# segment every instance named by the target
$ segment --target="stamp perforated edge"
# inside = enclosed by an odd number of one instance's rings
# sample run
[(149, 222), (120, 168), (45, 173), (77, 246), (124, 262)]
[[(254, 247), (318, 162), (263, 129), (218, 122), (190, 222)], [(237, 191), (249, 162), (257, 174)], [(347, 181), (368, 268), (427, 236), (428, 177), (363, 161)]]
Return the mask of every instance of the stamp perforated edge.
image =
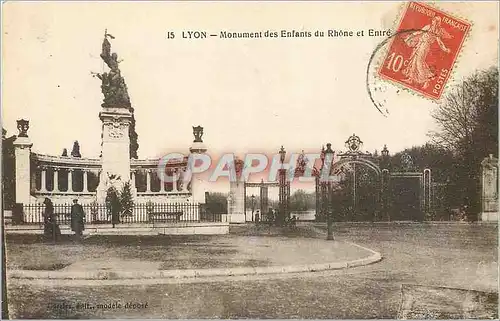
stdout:
[[(442, 9), (436, 2), (425, 2), (425, 5), (452, 17), (460, 21), (471, 25), (466, 33), (452, 65), (451, 65), (449, 74), (446, 80), (441, 96), (438, 98), (433, 98), (422, 93), (417, 90), (403, 85), (389, 78), (384, 77), (378, 73), (381, 66), (385, 61), (387, 57), (389, 49), (392, 45), (394, 38), (392, 39), (386, 44), (378, 49), (381, 51), (377, 60), (373, 62), (372, 79), (377, 79), (393, 85), (399, 89), (434, 103), (438, 103), (445, 97), (451, 86), (450, 84), (450, 80), (455, 79), (456, 69), (455, 67), (458, 63), (463, 54), (471, 36), (471, 31), (474, 26), (473, 22), (458, 14), (451, 13), (447, 10)], [(415, 1), (408, 1), (399, 5), (398, 13), (393, 21), (393, 29), (395, 34), (411, 2), (419, 2)]]

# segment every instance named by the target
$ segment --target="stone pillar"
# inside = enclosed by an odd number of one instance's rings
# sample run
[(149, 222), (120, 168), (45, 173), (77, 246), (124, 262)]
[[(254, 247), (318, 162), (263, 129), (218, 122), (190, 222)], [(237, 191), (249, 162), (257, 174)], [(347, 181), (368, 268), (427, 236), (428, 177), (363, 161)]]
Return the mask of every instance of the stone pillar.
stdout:
[(481, 221), (498, 221), (498, 159), (494, 158), (492, 154), (491, 154), (481, 162), (482, 168), (482, 195), (481, 200), (482, 206)]
[[(268, 187), (263, 185), (260, 187), (260, 207), (261, 215), (263, 215), (267, 214), (269, 210), (268, 199)], [(263, 180), (260, 182), (263, 184)]]
[(58, 173), (59, 169), (57, 168), (52, 169), (54, 170), (53, 188), (53, 192), (59, 192), (58, 179)]
[(14, 142), (15, 154), (15, 162), (16, 166), (15, 170), (16, 184), (16, 203), (21, 203), (25, 204), (30, 203), (31, 195), (31, 184), (30, 161), (30, 157), (32, 144), (27, 134), (29, 127), (29, 121), (22, 119), (17, 121), (17, 127), (19, 131), (19, 134)]
[[(207, 151), (207, 149), (203, 142), (202, 138), (203, 132), (203, 127), (199, 126), (193, 127), (193, 134), (195, 138), (193, 141), (192, 145), (189, 150), (191, 154), (205, 154)], [(200, 174), (192, 174), (191, 179), (191, 191), (193, 202), (198, 203), (203, 203), (204, 201), (205, 191), (200, 188), (199, 181), (201, 181)], [(187, 181), (186, 186), (187, 188)]]
[(178, 174), (179, 170), (178, 168), (175, 168), (173, 174), (174, 180), (173, 178), (172, 187), (172, 192), (178, 192), (177, 185), (179, 178)]
[(83, 169), (83, 188), (82, 192), (88, 192), (88, 179), (87, 170)]
[(136, 176), (137, 170), (133, 169), (135, 170), (131, 170), (131, 180), (130, 184), (131, 186), (131, 190), (134, 200), (138, 199), (137, 198), (137, 193), (136, 180)]
[(146, 169), (146, 192), (151, 192), (151, 171), (150, 169)]
[(41, 185), (40, 192), (45, 192), (47, 191), (46, 186), (46, 169), (45, 167), (41, 167)]
[(134, 190), (136, 187), (136, 173), (137, 172), (133, 171), (131, 173), (131, 186)]
[(182, 184), (181, 185), (181, 192), (186, 193), (188, 192), (188, 182), (184, 182), (184, 176), (185, 178), (187, 168), (185, 167), (184, 166), (181, 170), (181, 175), (180, 179)]
[(225, 214), (228, 214), (232, 212), (232, 207), (233, 205), (231, 193), (229, 193), (227, 199), (227, 213)]
[(165, 191), (165, 182), (160, 179), (159, 182), (160, 188), (159, 192), (162, 193), (166, 192)]
[(114, 186), (119, 192), (122, 188), (124, 183), (130, 180), (130, 144), (129, 129), (132, 119), (132, 114), (129, 109), (121, 106), (114, 107), (104, 107), (99, 116), (102, 122), (102, 143), (101, 156), (102, 170), (99, 185), (97, 190), (98, 198), (102, 200), (106, 198), (106, 192), (110, 185)]
[(235, 181), (230, 181), (230, 196), (228, 204), (228, 208), (229, 222), (232, 223), (245, 223), (245, 185), (242, 179), (239, 178)]
[(68, 169), (68, 188), (67, 192), (73, 192), (72, 179), (72, 175), (73, 169), (69, 168), (71, 169)]

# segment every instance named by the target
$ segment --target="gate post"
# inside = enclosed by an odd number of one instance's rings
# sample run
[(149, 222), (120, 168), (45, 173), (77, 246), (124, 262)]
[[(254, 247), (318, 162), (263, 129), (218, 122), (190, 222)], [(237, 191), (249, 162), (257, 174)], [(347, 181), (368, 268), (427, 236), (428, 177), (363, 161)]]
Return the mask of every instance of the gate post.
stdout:
[(390, 175), (389, 177), (389, 172), (386, 168), (382, 170), (381, 178), (382, 200), (381, 199), (382, 207), (382, 216), (387, 218), (387, 222), (391, 220), (389, 210), (389, 181)]
[(263, 180), (261, 180), (260, 193), (260, 205), (261, 215), (265, 213), (267, 214), (269, 210), (268, 209), (268, 187), (264, 184)]
[(284, 163), (286, 152), (282, 145), (279, 152), (280, 158), (281, 167), (278, 171), (279, 178), (279, 206), (278, 221), (279, 225), (283, 225), (285, 223), (285, 219), (289, 216), (289, 207), (290, 183), (287, 179), (287, 169), (285, 169), (283, 165)]
[(481, 218), (482, 221), (498, 221), (498, 159), (494, 158), (492, 154), (491, 154), (481, 162), (482, 168), (482, 180), (481, 178), (482, 188), (481, 203), (482, 207)]
[(319, 177), (317, 175), (315, 178), (315, 201), (316, 205), (315, 212), (315, 220), (317, 221), (320, 216), (320, 203), (321, 205), (320, 199), (320, 195), (319, 191), (320, 191), (319, 181)]
[(27, 120), (21, 119), (17, 121), (17, 126), (19, 133), (13, 144), (15, 149), (15, 192), (16, 198), (15, 202), (18, 203), (29, 204), (31, 196), (31, 164), (30, 160), (32, 143), (27, 134), (29, 127), (29, 121)]
[(327, 211), (326, 216), (327, 214), (327, 240), (334, 240), (333, 231), (333, 199), (332, 182), (328, 182), (327, 189), (327, 193), (328, 193), (327, 197), (328, 201)]
[(424, 168), (424, 178), (423, 176), (424, 182), (424, 216), (425, 214), (424, 220), (430, 218), (431, 218), (432, 208), (431, 204), (432, 190), (432, 183), (431, 170), (426, 168), (425, 170)]

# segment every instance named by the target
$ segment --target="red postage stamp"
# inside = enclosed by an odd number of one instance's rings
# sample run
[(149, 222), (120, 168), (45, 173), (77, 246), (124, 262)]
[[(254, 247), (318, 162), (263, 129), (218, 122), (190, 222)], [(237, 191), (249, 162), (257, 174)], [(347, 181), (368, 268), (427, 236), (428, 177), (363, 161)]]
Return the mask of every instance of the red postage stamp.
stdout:
[(416, 91), (432, 99), (439, 99), (447, 82), (467, 34), (470, 30), (471, 24), (441, 11), (428, 5), (416, 2), (409, 2), (401, 19), (398, 28), (383, 62), (378, 69), (379, 76), (397, 83)]

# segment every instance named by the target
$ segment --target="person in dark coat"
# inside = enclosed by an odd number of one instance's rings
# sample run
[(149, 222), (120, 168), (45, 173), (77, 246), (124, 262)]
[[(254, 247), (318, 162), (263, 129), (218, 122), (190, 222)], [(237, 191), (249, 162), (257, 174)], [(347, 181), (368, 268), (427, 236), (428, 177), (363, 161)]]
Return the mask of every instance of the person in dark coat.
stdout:
[(120, 200), (116, 191), (112, 186), (108, 191), (107, 193), (106, 200), (106, 205), (108, 213), (108, 215), (111, 215), (111, 220), (112, 226), (114, 229), (116, 224), (120, 223), (120, 215), (121, 207)]
[(73, 204), (71, 208), (71, 227), (72, 231), (74, 231), (76, 236), (79, 238), (82, 236), (84, 228), (84, 220), (85, 214), (82, 205), (78, 204), (78, 200), (74, 198), (73, 203)]
[(112, 227), (115, 228), (115, 225), (120, 223), (120, 217), (119, 208), (117, 207), (113, 207), (111, 217), (112, 223)]
[(274, 222), (274, 210), (271, 208), (269, 208), (269, 211), (267, 216), (267, 220), (269, 224), (275, 223)]
[(47, 239), (51, 239), (55, 242), (60, 238), (61, 232), (56, 220), (56, 217), (54, 213), (54, 207), (52, 202), (49, 198), (45, 198), (44, 202), (45, 208), (43, 215), (44, 221), (44, 235)]

